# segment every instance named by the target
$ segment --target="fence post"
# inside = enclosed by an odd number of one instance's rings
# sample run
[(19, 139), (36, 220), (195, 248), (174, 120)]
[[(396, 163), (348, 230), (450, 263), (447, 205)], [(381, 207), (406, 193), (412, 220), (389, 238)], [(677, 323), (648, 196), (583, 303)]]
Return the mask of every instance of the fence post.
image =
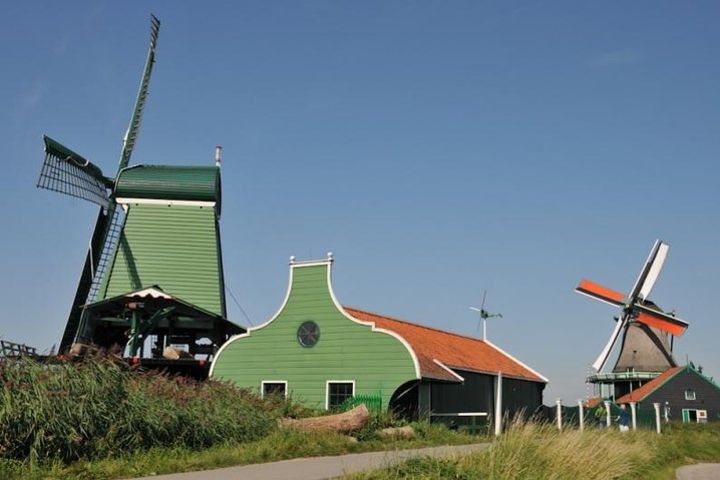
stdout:
[(579, 398), (578, 403), (579, 411), (578, 409), (579, 416), (579, 429), (581, 432), (584, 431), (584, 406), (583, 401), (584, 400), (580, 399)]
[(636, 402), (630, 402), (631, 413), (632, 423), (632, 428), (634, 432), (637, 428), (636, 407)]
[(557, 426), (559, 431), (562, 431), (562, 401), (559, 397), (556, 400), (556, 408)]
[(665, 423), (668, 423), (669, 422), (669, 418), (670, 408), (668, 403), (666, 400), (664, 407), (664, 419)]
[(502, 373), (499, 371), (495, 380), (496, 384), (496, 394), (495, 417), (495, 435), (498, 436), (502, 433)]
[(612, 420), (611, 415), (611, 402), (607, 400), (603, 401), (605, 407), (606, 413), (606, 428), (610, 428)]
[(659, 435), (661, 432), (661, 426), (660, 405), (662, 404), (655, 402), (657, 403), (653, 403), (654, 409), (655, 409), (656, 425), (656, 430)]

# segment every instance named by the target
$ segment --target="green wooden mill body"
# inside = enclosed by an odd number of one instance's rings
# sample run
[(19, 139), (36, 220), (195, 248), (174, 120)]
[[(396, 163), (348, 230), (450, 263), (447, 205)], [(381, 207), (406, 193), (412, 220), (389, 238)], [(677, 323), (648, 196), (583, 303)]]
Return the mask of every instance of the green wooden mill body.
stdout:
[(60, 352), (67, 352), (75, 344), (89, 345), (130, 357), (160, 360), (168, 345), (188, 353), (183, 355), (191, 361), (209, 359), (227, 338), (244, 330), (226, 319), (225, 291), (219, 225), (221, 209), (220, 150), (216, 150), (215, 165), (202, 166), (128, 165), (138, 135), (149, 86), (160, 23), (152, 16), (150, 46), (135, 106), (123, 144), (118, 171), (114, 177), (104, 177), (101, 169), (77, 153), (49, 137), (45, 136), (45, 157), (37, 186), (99, 204), (100, 208), (82, 272), (60, 345)]

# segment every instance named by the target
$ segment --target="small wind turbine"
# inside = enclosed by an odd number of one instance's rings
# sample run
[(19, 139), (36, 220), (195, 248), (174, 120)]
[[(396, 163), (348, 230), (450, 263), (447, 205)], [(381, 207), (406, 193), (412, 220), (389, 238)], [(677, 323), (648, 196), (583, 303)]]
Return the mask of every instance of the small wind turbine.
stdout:
[(485, 290), (483, 294), (483, 298), (482, 303), (480, 308), (474, 307), (469, 308), (474, 311), (479, 312), (483, 327), (483, 341), (487, 340), (487, 330), (486, 325), (487, 319), (496, 317), (503, 318), (502, 314), (498, 313), (496, 314), (492, 314), (485, 310), (484, 307), (486, 299), (487, 290)]

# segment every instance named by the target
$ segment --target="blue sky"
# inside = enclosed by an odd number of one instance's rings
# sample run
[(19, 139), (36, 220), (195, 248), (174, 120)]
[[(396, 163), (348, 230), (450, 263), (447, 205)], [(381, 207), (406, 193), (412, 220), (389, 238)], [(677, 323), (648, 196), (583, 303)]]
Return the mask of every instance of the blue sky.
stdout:
[[(335, 251), (334, 285), (343, 303), (466, 334), (477, 335), (477, 319), (469, 309), (488, 289), (488, 309), (505, 314), (489, 325), (489, 338), (550, 378), (546, 403), (561, 395), (567, 403), (585, 395), (584, 374), (611, 332), (616, 310), (572, 292), (581, 278), (587, 277), (623, 292), (629, 290), (655, 238), (665, 239), (673, 249), (651, 298), (691, 322), (687, 334), (675, 342), (678, 361), (688, 357), (719, 379), (717, 296), (720, 192), (720, 54), (719, 5), (715, 2), (312, 2), (27, 2), (5, 4), (0, 40), (4, 74), (0, 78), (0, 132), (5, 170), (0, 179), (2, 337), (46, 348), (59, 341), (96, 215), (95, 206), (34, 188), (42, 157), (42, 133), (47, 133), (92, 160), (109, 174), (114, 173), (147, 49), (150, 11), (163, 21), (148, 104), (133, 163), (210, 164), (215, 144), (224, 145), (222, 234), (227, 283), (256, 325), (275, 313), (287, 288), (287, 257), (316, 258)], [(230, 318), (244, 321), (237, 307), (230, 301)]]

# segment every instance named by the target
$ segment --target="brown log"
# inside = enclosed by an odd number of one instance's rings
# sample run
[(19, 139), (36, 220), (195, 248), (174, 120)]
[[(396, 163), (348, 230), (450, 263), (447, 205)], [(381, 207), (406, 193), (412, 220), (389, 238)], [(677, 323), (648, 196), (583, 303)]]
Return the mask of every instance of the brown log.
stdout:
[(350, 410), (339, 414), (298, 419), (284, 418), (279, 420), (279, 425), (284, 428), (294, 428), (309, 431), (332, 431), (342, 433), (348, 433), (359, 430), (369, 422), (370, 418), (370, 413), (365, 405), (363, 404)]

